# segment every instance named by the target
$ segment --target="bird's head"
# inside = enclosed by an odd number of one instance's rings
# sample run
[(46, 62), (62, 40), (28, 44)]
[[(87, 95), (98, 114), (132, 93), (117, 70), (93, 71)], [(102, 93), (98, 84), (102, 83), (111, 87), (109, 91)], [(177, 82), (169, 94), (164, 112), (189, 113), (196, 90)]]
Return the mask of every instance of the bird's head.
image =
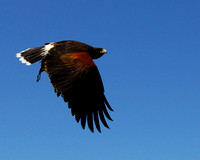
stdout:
[(58, 43), (63, 43), (67, 44), (67, 48), (68, 52), (72, 52), (70, 53), (77, 52), (88, 52), (90, 55), (92, 59), (97, 59), (104, 55), (106, 53), (107, 53), (106, 49), (102, 48), (93, 47), (84, 43), (76, 41), (71, 40), (69, 41), (62, 41)]
[(107, 53), (106, 49), (102, 48), (96, 48), (94, 47), (92, 51), (91, 53), (90, 51), (90, 54), (92, 58), (93, 59), (97, 59), (104, 55), (106, 53)]

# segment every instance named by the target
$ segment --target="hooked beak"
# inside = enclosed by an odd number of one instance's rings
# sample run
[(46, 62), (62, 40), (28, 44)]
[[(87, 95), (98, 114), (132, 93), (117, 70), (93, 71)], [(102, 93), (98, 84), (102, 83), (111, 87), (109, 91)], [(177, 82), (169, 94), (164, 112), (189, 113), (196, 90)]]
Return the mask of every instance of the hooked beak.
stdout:
[(106, 49), (103, 49), (99, 52), (103, 54), (107, 53), (107, 50)]

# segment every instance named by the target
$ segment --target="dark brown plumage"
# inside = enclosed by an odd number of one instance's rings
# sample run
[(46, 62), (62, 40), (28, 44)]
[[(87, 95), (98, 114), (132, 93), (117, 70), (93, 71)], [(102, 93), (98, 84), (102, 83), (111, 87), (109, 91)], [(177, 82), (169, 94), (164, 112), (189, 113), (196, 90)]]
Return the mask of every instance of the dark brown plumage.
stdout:
[(38, 61), (41, 60), (41, 68), (37, 77), (37, 81), (39, 81), (42, 72), (45, 71), (48, 75), (55, 91), (57, 94), (57, 96), (62, 96), (65, 102), (68, 102), (68, 106), (71, 110), (72, 115), (75, 116), (76, 121), (81, 123), (83, 129), (85, 129), (86, 120), (90, 130), (93, 132), (94, 130), (94, 124), (99, 132), (101, 132), (99, 118), (105, 127), (109, 128), (105, 119), (105, 117), (112, 121), (112, 120), (107, 110), (107, 108), (112, 111), (113, 111), (106, 98), (104, 94), (104, 89), (101, 77), (97, 68), (93, 60), (99, 58), (106, 53), (106, 50), (102, 48), (96, 48), (80, 42), (74, 41), (62, 41), (60, 42), (50, 43), (46, 43), (45, 46), (34, 48), (28, 49), (17, 54), (17, 57), (20, 57), (20, 61), (29, 65)]

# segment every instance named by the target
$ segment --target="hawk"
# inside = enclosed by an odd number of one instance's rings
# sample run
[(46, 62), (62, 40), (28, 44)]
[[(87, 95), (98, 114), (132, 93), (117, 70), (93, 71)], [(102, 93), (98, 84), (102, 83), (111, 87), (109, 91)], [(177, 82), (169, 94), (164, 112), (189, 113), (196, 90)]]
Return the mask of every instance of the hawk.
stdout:
[(41, 77), (41, 73), (44, 71), (48, 74), (51, 83), (57, 96), (62, 96), (65, 102), (67, 102), (73, 116), (75, 116), (76, 121), (81, 123), (82, 128), (85, 129), (86, 121), (89, 128), (93, 133), (94, 131), (93, 122), (100, 133), (101, 131), (99, 120), (100, 119), (102, 123), (105, 127), (109, 128), (109, 127), (104, 117), (112, 121), (107, 109), (113, 111), (104, 94), (104, 89), (101, 77), (97, 67), (93, 60), (93, 59), (97, 59), (104, 55), (107, 51), (102, 48), (96, 48), (81, 42), (70, 40), (66, 40), (68, 41), (64, 41), (49, 43), (45, 43), (45, 45), (40, 47), (32, 48), (27, 49), (17, 54), (16, 57), (20, 58), (19, 60), (27, 65), (30, 65), (36, 62), (41, 61), (41, 67), (39, 73), (37, 77), (37, 81), (39, 81)]

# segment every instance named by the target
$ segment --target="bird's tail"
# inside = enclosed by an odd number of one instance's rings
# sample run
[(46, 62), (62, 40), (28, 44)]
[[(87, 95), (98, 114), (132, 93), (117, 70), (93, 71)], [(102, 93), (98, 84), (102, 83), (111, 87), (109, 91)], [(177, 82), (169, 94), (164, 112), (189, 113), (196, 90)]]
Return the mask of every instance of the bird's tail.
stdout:
[(50, 43), (46, 45), (41, 47), (31, 48), (25, 50), (21, 52), (16, 54), (16, 57), (21, 59), (18, 59), (23, 63), (27, 64), (25, 65), (30, 65), (36, 62), (41, 60), (49, 53), (48, 51), (53, 47), (54, 47), (52, 43)]

